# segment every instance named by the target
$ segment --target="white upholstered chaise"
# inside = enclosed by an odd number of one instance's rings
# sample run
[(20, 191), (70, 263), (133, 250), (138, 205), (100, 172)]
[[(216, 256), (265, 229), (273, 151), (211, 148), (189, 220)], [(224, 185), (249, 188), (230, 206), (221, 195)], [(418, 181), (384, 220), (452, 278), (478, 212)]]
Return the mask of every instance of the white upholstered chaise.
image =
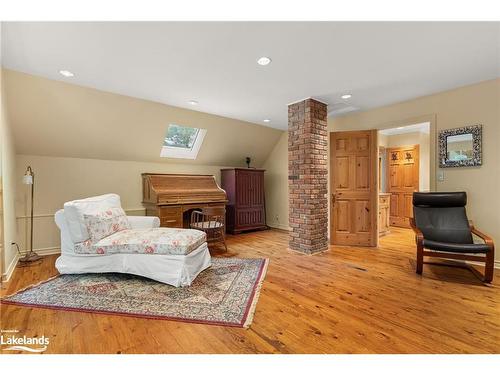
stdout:
[(113, 272), (134, 274), (146, 277), (175, 286), (189, 286), (199, 273), (211, 265), (211, 260), (204, 234), (199, 231), (167, 228), (159, 228), (160, 222), (158, 217), (132, 216), (126, 216), (128, 223), (130, 227), (107, 236), (97, 241), (91, 241), (84, 219), (93, 214), (115, 208), (121, 208), (120, 197), (114, 193), (65, 203), (64, 208), (56, 213), (55, 218), (56, 223), (61, 231), (61, 255), (56, 261), (56, 267), (61, 274), (98, 273)]

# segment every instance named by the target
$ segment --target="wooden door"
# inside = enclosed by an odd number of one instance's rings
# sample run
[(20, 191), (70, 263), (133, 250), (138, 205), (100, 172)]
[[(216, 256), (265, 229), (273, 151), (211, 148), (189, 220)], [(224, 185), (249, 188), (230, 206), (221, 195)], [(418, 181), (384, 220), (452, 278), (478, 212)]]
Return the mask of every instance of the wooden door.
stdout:
[(394, 226), (403, 227), (409, 227), (409, 219), (413, 216), (412, 197), (414, 191), (419, 191), (419, 145), (412, 145), (387, 149), (387, 155), (386, 159), (388, 164), (387, 172), (387, 187), (388, 191), (391, 195), (390, 204), (390, 224)]
[(378, 157), (377, 130), (367, 131), (337, 132), (330, 133), (330, 186), (331, 190), (330, 231), (330, 243), (338, 245), (378, 246)]

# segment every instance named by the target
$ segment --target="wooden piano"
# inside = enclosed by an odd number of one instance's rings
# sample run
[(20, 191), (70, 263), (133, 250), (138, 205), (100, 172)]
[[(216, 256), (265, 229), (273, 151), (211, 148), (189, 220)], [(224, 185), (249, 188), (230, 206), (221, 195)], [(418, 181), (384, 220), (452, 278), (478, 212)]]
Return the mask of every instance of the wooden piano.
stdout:
[(142, 173), (143, 193), (143, 205), (146, 207), (146, 216), (156, 216), (160, 218), (161, 227), (189, 228), (189, 224), (191, 211), (207, 207), (225, 207), (227, 201), (226, 192), (218, 186), (214, 176), (210, 175), (157, 174), (151, 173)]

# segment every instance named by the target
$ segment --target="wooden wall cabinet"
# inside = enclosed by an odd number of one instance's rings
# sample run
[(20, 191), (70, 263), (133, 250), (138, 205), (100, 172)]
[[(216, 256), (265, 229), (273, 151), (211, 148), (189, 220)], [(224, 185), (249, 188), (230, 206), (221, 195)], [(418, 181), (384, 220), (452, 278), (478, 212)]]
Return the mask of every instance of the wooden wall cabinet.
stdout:
[(244, 168), (221, 169), (221, 186), (226, 192), (228, 201), (226, 209), (226, 226), (229, 233), (236, 234), (246, 230), (267, 229), (265, 211), (264, 172), (266, 171), (262, 169)]

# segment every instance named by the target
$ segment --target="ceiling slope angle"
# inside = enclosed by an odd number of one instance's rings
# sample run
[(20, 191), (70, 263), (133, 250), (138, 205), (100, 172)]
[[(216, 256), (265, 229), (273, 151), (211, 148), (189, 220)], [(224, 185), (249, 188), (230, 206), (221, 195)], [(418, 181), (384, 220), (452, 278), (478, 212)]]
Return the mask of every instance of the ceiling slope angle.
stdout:
[[(498, 23), (490, 22), (4, 22), (2, 38), (3, 66), (8, 69), (105, 91), (167, 104), (285, 130), (287, 126), (287, 104), (301, 98), (314, 97), (333, 106), (343, 95), (352, 95), (346, 102), (357, 108), (330, 109), (333, 116), (342, 115), (356, 110), (361, 111), (499, 77), (500, 36)], [(61, 69), (75, 74), (70, 77), (61, 76)]]

